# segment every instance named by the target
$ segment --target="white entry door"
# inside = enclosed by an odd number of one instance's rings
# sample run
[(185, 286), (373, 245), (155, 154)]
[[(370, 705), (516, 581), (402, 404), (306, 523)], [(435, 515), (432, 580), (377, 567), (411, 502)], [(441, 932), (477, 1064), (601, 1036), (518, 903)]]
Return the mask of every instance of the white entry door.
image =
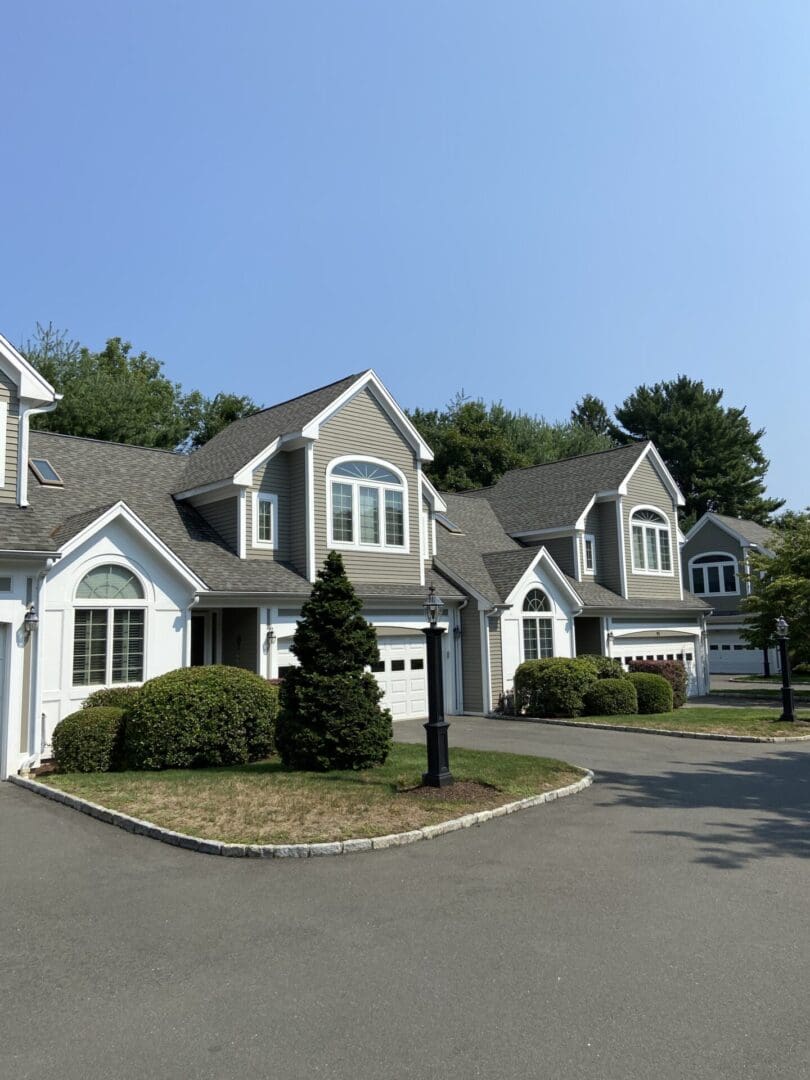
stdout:
[(379, 641), (380, 661), (371, 668), (384, 693), (383, 705), (390, 709), (394, 720), (427, 717), (426, 647), (424, 635), (414, 636), (406, 635), (394, 637), (381, 637)]

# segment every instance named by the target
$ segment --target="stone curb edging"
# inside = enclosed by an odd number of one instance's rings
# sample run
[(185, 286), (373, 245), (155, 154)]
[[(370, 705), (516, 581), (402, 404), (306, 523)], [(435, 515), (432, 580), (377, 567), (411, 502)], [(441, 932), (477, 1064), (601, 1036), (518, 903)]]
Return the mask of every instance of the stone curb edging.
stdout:
[(279, 845), (275, 844), (259, 845), (234, 844), (194, 837), (176, 832), (107, 808), (30, 779), (14, 775), (8, 777), (9, 781), (32, 792), (135, 834), (144, 835), (161, 842), (203, 853), (233, 857), (284, 858), (328, 856), (387, 849), (417, 842), (481, 824), (489, 820), (553, 801), (582, 791), (594, 782), (594, 773), (590, 770), (581, 770), (586, 774), (578, 781), (566, 786), (497, 807), (406, 832), (377, 837), (322, 843)]
[(794, 736), (755, 736), (685, 731), (669, 729), (656, 729), (626, 725), (600, 724), (584, 721), (555, 718), (537, 718), (510, 716), (503, 716), (498, 719), (542, 724), (599, 730), (627, 732), (649, 735), (745, 743), (792, 743), (810, 741), (810, 735)]

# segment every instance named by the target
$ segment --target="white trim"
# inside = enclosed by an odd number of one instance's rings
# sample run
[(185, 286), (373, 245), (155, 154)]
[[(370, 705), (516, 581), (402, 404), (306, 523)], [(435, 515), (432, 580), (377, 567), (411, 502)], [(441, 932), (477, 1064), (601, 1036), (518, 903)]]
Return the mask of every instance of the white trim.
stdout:
[[(702, 551), (692, 556), (687, 562), (689, 589), (697, 596), (704, 598), (711, 598), (735, 596), (744, 596), (741, 586), (742, 582), (739, 570), (739, 561), (736, 556), (729, 552), (715, 551)], [(722, 590), (718, 592), (694, 592), (693, 585), (693, 564), (699, 559), (705, 559), (711, 557), (719, 557), (719, 561), (714, 563), (704, 563), (701, 568), (705, 570), (711, 565), (719, 566), (723, 563), (733, 562), (734, 567), (736, 589), (732, 591)], [(722, 584), (724, 583), (722, 575), (718, 575)]]
[(246, 559), (247, 555), (247, 523), (246, 519), (247, 493), (246, 489), (242, 489), (239, 494), (238, 499), (238, 552), (240, 559)]
[(425, 587), (425, 562), (430, 556), (429, 542), (427, 534), (430, 511), (423, 503), (425, 495), (423, 488), (424, 477), (422, 473), (421, 463), (417, 462), (416, 468), (417, 472), (417, 489), (421, 494), (418, 500), (419, 528), (418, 532), (419, 548), (419, 560), (420, 586)]
[(556, 527), (538, 530), (533, 530), (512, 532), (507, 534), (514, 538), (531, 538), (540, 537), (555, 538), (571, 536), (575, 535), (577, 528), (576, 524), (568, 526)]
[[(631, 555), (631, 569), (632, 573), (639, 576), (668, 577), (674, 576), (675, 569), (675, 556), (679, 553), (674, 550), (672, 524), (667, 513), (659, 507), (649, 504), (638, 504), (631, 509), (628, 518), (628, 526)], [(657, 524), (653, 522), (639, 523), (638, 527), (655, 529), (658, 534), (666, 529), (669, 545), (670, 570), (639, 568), (636, 564), (633, 537), (633, 530), (634, 526), (633, 517), (637, 512), (645, 510), (659, 515), (663, 520), (664, 524)], [(660, 536), (657, 535), (656, 545), (659, 564), (661, 563)], [(645, 563), (646, 561), (646, 536), (644, 545)]]
[[(547, 621), (550, 627), (551, 645), (551, 659), (556, 655), (555, 650), (554, 632), (555, 628), (554, 603), (546, 590), (536, 583), (529, 583), (530, 587), (525, 590), (517, 613), (520, 663), (525, 662), (527, 658), (525, 654), (525, 640), (524, 625), (527, 620), (534, 620), (537, 624), (541, 620)], [(547, 613), (529, 612), (525, 611), (525, 604), (528, 597), (534, 590), (542, 593), (549, 605)], [(575, 645), (573, 625), (570, 632), (572, 644)], [(546, 657), (539, 656), (527, 659), (546, 659)], [(566, 624), (574, 622), (570, 617), (566, 619)], [(539, 650), (539, 624), (538, 626), (538, 652)]]
[[(583, 569), (583, 574), (594, 578), (596, 574), (596, 562), (597, 558), (596, 551), (596, 539), (594, 534), (590, 533), (584, 533), (582, 537)], [(588, 568), (588, 561), (587, 557), (588, 547), (587, 547), (589, 540), (591, 545), (591, 566)]]
[(705, 512), (684, 537), (684, 544), (688, 544), (706, 523), (710, 522), (733, 538), (743, 549), (752, 549), (768, 554), (772, 554), (772, 549), (751, 541), (722, 521), (712, 512)]
[(234, 475), (232, 482), (239, 485), (248, 486), (252, 485), (253, 471), (276, 454), (283, 440), (282, 437), (278, 437), (266, 446), (245, 465), (238, 470)]
[(545, 547), (541, 547), (518, 581), (505, 599), (505, 606), (513, 606), (516, 598), (524, 588), (531, 575), (540, 562), (544, 563), (547, 570), (559, 589), (572, 603), (571, 617), (575, 617), (583, 611), (582, 600), (570, 584), (567, 577), (560, 569)]
[[(208, 502), (223, 498), (230, 494), (238, 494), (232, 490), (236, 487), (250, 486), (243, 484), (237, 484), (233, 478), (226, 478), (221, 480), (178, 492), (174, 493), (174, 498), (182, 500), (196, 500), (198, 496), (212, 494), (210, 499), (195, 501), (192, 505), (204, 505)], [(226, 494), (220, 494), (223, 490)]]
[(584, 530), (586, 527), (586, 518), (595, 504), (597, 499), (596, 493), (589, 501), (577, 520), (575, 524), (578, 530)]
[[(252, 546), (257, 549), (278, 550), (278, 498), (276, 494), (264, 491), (253, 491), (252, 496)], [(271, 504), (271, 540), (263, 540), (259, 538), (259, 505), (263, 501)]]
[(418, 470), (420, 477), (420, 482), (423, 489), (422, 494), (426, 498), (433, 510), (443, 513), (447, 513), (447, 505), (439, 492), (424, 473), (420, 462), (418, 465)]
[(57, 393), (54, 389), (22, 354), (0, 333), (0, 362), (0, 366), (5, 368), (9, 364), (12, 370), (9, 374), (13, 377), (14, 373), (20, 377), (14, 380), (18, 385), (19, 397), (42, 403), (51, 403), (62, 399), (62, 395)]
[[(6, 467), (8, 423), (8, 402), (3, 399), (0, 403), (0, 487), (4, 487), (6, 480)], [(19, 441), (18, 443), (18, 458), (19, 456)]]
[(685, 499), (673, 477), (653, 443), (650, 441), (626, 475), (619, 487), (619, 494), (624, 495), (629, 494), (628, 487), (630, 481), (644, 460), (651, 456), (655, 467), (677, 506), (685, 506)]
[(97, 532), (117, 518), (122, 518), (168, 562), (195, 590), (207, 591), (206, 585), (123, 501), (119, 501), (102, 514), (63, 545), (59, 552), (61, 557), (67, 556)]
[(482, 712), (487, 713), (492, 712), (492, 701), (490, 667), (490, 658), (488, 624), (489, 615), (486, 610), (479, 610), (480, 630), (482, 685)]
[(627, 568), (623, 508), (623, 501), (620, 495), (616, 500), (618, 535), (620, 559), (620, 580), (621, 594), (623, 598), (628, 598)]
[(306, 445), (305, 459), (306, 481), (306, 528), (307, 532), (306, 541), (306, 574), (308, 581), (314, 582), (316, 578), (315, 531), (315, 477), (314, 442), (310, 441)]
[[(327, 523), (327, 545), (330, 549), (390, 554), (410, 554), (409, 489), (407, 479), (401, 470), (387, 461), (367, 454), (355, 453), (336, 457), (329, 462), (326, 469)], [(384, 542), (386, 535), (384, 497), (378, 501), (380, 543), (360, 542), (359, 487), (375, 488), (380, 492), (401, 490), (403, 506), (403, 545), (394, 545)], [(332, 483), (346, 484), (352, 487), (352, 533), (356, 538), (351, 541), (334, 540), (333, 532)], [(333, 477), (333, 470), (339, 465), (351, 461), (368, 462), (390, 471), (399, 478), (400, 483), (396, 485), (385, 482), (348, 477)]]

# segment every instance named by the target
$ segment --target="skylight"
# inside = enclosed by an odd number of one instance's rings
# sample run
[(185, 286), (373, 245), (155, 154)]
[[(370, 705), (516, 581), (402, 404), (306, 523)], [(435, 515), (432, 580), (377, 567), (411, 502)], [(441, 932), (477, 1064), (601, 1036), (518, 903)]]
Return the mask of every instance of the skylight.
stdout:
[(62, 479), (47, 459), (30, 459), (29, 464), (32, 471), (41, 484), (47, 486), (63, 486)]

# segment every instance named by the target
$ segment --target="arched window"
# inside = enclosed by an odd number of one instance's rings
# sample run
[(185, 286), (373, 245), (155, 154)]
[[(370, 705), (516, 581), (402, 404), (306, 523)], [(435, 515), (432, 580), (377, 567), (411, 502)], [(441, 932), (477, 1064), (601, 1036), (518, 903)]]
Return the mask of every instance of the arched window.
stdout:
[(140, 578), (125, 566), (106, 564), (89, 571), (80, 581), (76, 591), (76, 600), (82, 604), (76, 607), (74, 615), (73, 683), (77, 686), (105, 685), (142, 682), (144, 669), (145, 593)]
[(524, 599), (522, 619), (523, 629), (523, 660), (548, 658), (553, 656), (553, 618), (551, 604), (545, 593), (539, 589), (532, 589)]
[(739, 587), (737, 573), (737, 560), (729, 554), (713, 553), (690, 559), (692, 586), (693, 592), (699, 595), (739, 594)]
[(353, 547), (404, 551), (407, 547), (407, 496), (405, 480), (400, 473), (385, 463), (367, 459), (338, 460), (329, 470), (331, 545), (338, 547)]
[(663, 513), (651, 508), (638, 508), (631, 515), (632, 563), (633, 571), (639, 573), (655, 573), (668, 574), (672, 573), (672, 563), (669, 521)]

